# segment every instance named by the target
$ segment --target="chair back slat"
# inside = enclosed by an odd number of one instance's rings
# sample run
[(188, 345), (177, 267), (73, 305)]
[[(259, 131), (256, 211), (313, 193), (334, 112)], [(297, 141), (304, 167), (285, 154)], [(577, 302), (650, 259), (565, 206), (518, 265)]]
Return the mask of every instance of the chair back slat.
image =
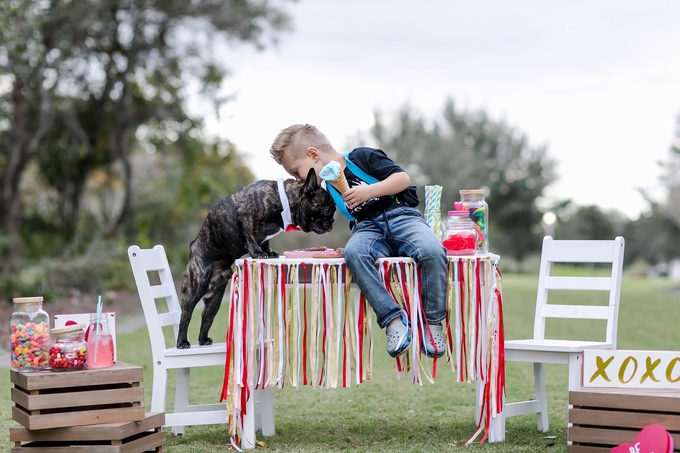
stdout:
[(560, 318), (583, 319), (596, 319), (609, 320), (612, 315), (612, 307), (608, 306), (596, 306), (574, 305), (553, 305), (547, 304), (542, 306), (542, 316), (548, 318)]
[(170, 312), (166, 313), (160, 314), (157, 317), (158, 323), (162, 326), (173, 326), (179, 324), (180, 318), (180, 314), (177, 312)]
[(154, 299), (163, 299), (174, 296), (176, 294), (174, 284), (172, 285), (156, 285), (150, 287), (151, 294)]
[(141, 266), (147, 271), (157, 271), (165, 268), (165, 258), (164, 250), (162, 251), (156, 248), (150, 249), (138, 249), (138, 257), (141, 261)]
[[(534, 328), (534, 339), (540, 340), (545, 339), (546, 318), (594, 319), (606, 320), (605, 342), (616, 345), (621, 280), (625, 242), (621, 236), (609, 241), (593, 240), (554, 240), (547, 235), (543, 242), (539, 275)], [(590, 305), (561, 305), (548, 303), (549, 294), (551, 290), (609, 291), (607, 305), (594, 306)], [(551, 276), (552, 263), (585, 263), (612, 264), (607, 277), (580, 276)], [(598, 274), (602, 271), (598, 267)]]
[(605, 291), (609, 291), (611, 288), (611, 277), (576, 277), (548, 276), (545, 281), (545, 288), (549, 290), (582, 290)]
[(571, 240), (551, 240), (547, 255), (548, 261), (556, 263), (610, 263), (615, 260), (618, 249), (615, 241)]

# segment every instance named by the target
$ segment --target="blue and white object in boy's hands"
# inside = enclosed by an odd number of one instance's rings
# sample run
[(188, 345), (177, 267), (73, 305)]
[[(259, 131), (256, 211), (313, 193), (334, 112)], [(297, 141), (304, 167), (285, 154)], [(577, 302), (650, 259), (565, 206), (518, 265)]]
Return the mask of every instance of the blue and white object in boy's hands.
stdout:
[(335, 161), (331, 161), (323, 167), (319, 174), (321, 178), (331, 184), (342, 194), (350, 189), (343, 172), (341, 165)]

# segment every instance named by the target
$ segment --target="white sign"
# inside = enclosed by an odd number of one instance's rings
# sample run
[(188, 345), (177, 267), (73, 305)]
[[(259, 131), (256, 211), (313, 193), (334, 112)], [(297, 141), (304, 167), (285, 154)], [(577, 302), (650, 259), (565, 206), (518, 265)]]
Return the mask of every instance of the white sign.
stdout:
[(583, 350), (582, 382), (584, 387), (639, 388), (662, 389), (680, 389), (680, 351), (651, 351), (629, 350)]
[[(62, 314), (54, 315), (54, 328), (64, 327), (69, 320), (79, 324), (85, 324), (85, 326), (89, 326), (90, 319), (90, 315), (95, 313), (80, 313), (76, 314)], [(112, 336), (114, 352), (114, 363), (117, 362), (117, 352), (116, 329), (116, 321), (115, 312), (110, 312), (111, 317), (110, 319), (109, 328)]]

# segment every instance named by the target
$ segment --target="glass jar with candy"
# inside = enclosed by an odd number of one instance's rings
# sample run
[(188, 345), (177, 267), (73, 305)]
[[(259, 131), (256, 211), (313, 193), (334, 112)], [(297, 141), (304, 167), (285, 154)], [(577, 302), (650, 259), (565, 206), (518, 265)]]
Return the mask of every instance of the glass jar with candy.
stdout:
[(468, 255), (474, 255), (477, 250), (477, 235), (474, 223), (466, 211), (448, 211), (448, 216), (446, 224), (446, 229), (443, 235), (444, 239), (442, 243), (446, 249), (449, 256)]
[(485, 190), (460, 190), (460, 195), (461, 201), (454, 204), (456, 211), (466, 211), (473, 222), (477, 233), (477, 253), (488, 253), (489, 249), (488, 224), (489, 210), (488, 205), (485, 200)]
[(15, 370), (25, 372), (42, 370), (48, 367), (48, 352), (50, 341), (49, 314), (42, 309), (43, 297), (22, 297), (13, 299), (14, 310), (10, 317), (10, 332), (11, 368)]
[(87, 349), (87, 343), (84, 338), (84, 334), (85, 324), (76, 324), (60, 328), (56, 328), (52, 330), (52, 335), (53, 339), (49, 351), (49, 366), (54, 371), (63, 371), (80, 370), (86, 367), (88, 354)]

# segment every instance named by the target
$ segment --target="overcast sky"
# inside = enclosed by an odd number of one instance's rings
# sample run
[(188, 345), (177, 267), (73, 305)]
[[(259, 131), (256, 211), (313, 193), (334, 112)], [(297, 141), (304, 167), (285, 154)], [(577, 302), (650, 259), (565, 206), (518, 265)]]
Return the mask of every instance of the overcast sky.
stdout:
[(501, 120), (527, 134), (531, 145), (548, 144), (549, 154), (557, 160), (560, 178), (547, 195), (620, 210), (635, 219), (646, 206), (635, 188), (659, 191), (657, 161), (667, 157), (680, 107), (680, 1), (558, 1), (355, 0), (304, 0), (284, 4), (294, 19), (294, 32), (282, 35), (279, 47), (260, 53), (242, 49), (232, 50), (226, 60), (233, 72), (225, 85), (225, 92), (237, 92), (237, 98), (223, 107), (220, 120), (208, 119), (209, 128), (232, 141), (249, 156), (249, 163), (258, 178), (274, 179), (288, 176), (269, 156), (268, 149), (279, 130), (295, 123), (312, 123), (321, 129), (339, 151), (345, 151), (350, 138), (370, 127), (375, 109), (388, 116), (405, 104), (434, 119), (450, 96), (459, 108), (486, 110), (493, 119)]

